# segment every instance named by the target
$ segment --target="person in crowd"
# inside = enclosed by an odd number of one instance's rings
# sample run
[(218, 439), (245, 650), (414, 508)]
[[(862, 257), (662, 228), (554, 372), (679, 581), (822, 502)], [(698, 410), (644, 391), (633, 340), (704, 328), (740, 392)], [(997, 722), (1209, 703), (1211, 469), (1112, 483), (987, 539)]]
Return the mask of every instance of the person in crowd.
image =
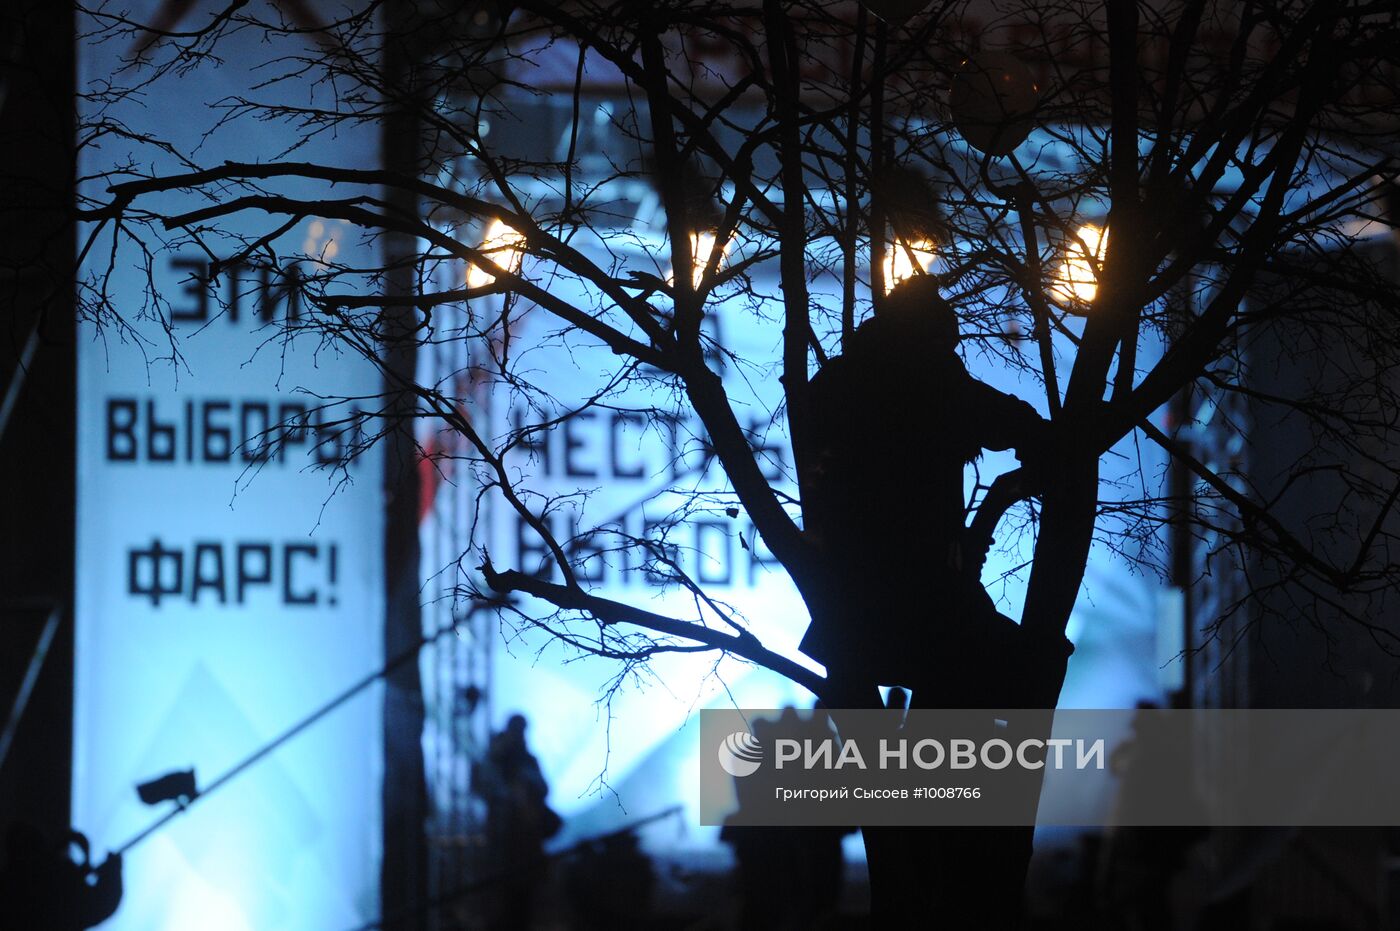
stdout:
[(495, 887), (492, 927), (520, 931), (531, 928), (534, 896), (545, 876), (548, 862), (544, 850), (545, 841), (560, 831), (562, 821), (546, 802), (549, 789), (537, 759), (529, 750), (526, 739), (527, 720), (517, 713), (509, 719), (504, 730), (492, 736), (484, 758), (473, 767), (472, 789), (485, 802), (487, 813), (487, 842), (494, 855), (500, 878)]
[[(726, 822), (719, 837), (734, 850), (740, 905), (739, 928), (743, 931), (805, 931), (837, 926), (844, 873), (842, 838), (855, 828), (843, 826), (776, 827), (749, 823), (762, 800), (771, 799), (775, 773), (770, 767), (762, 767), (754, 774), (734, 781), (739, 808)], [(777, 737), (820, 742), (832, 736), (825, 714), (816, 710), (804, 717), (788, 706), (777, 721), (754, 719), (751, 732), (766, 752)]]

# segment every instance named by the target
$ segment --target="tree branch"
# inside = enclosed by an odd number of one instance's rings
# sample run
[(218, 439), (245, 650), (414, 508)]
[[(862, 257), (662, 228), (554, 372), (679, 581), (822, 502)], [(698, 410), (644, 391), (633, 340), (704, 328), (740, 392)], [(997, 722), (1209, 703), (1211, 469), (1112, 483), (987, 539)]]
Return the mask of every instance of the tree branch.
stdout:
[(488, 560), (480, 568), (490, 588), (502, 594), (521, 593), (541, 599), (562, 609), (580, 611), (605, 624), (626, 623), (665, 635), (683, 638), (738, 656), (786, 677), (821, 697), (828, 681), (802, 665), (764, 647), (752, 633), (727, 634), (696, 622), (682, 621), (589, 593), (580, 589), (543, 581), (516, 570), (497, 571)]

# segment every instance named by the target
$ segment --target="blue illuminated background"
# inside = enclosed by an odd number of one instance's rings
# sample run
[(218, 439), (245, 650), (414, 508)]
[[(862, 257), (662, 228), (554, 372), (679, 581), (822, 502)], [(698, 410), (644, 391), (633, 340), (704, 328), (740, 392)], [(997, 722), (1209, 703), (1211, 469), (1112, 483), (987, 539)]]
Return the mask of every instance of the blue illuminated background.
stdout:
[[(373, 368), (331, 351), (270, 344), (249, 309), (258, 282), (242, 280), (243, 312), (178, 323), (177, 363), (159, 320), (136, 318), (146, 283), (134, 252), (123, 248), (112, 281), (119, 304), (132, 309), (131, 330), (89, 326), (81, 349), (77, 676), (73, 821), (100, 849), (113, 849), (145, 827), (157, 812), (140, 805), (132, 786), (171, 770), (193, 767), (205, 783), (383, 662), (383, 502), (377, 453), (364, 456), (342, 477), (315, 469), (314, 441), (293, 447), (280, 462), (246, 463), (234, 448), (225, 462), (222, 430), (243, 431), (243, 418), (322, 395), (366, 395), (379, 390)], [(664, 654), (614, 688), (615, 662), (576, 657), (535, 630), (510, 636), (482, 621), (422, 658), (427, 715), (423, 743), (436, 817), (455, 806), (470, 808), (470, 763), (490, 732), (516, 711), (529, 716), (531, 745), (552, 785), (551, 804), (567, 819), (558, 846), (679, 804), (688, 828), (649, 832), (649, 850), (664, 855), (716, 848), (716, 831), (698, 827), (698, 708), (734, 704), (750, 708), (809, 707), (812, 696), (773, 673), (703, 655)], [(370, 689), (133, 850), (127, 861), (127, 895), (111, 928), (305, 929), (351, 927), (378, 915), (381, 752), (380, 694)], [(723, 491), (720, 470), (704, 466), (693, 422), (681, 419), (671, 431), (599, 417), (555, 434), (513, 460), (541, 494), (591, 491), (587, 501), (558, 511), (555, 518), (596, 525), (620, 519), (636, 532), (672, 513), (684, 492)], [(1120, 708), (1161, 694), (1156, 618), (1173, 604), (1153, 577), (1098, 548), (1068, 632), (1076, 646), (1062, 705)], [(790, 583), (737, 522), (711, 514), (678, 530), (688, 568), (756, 625), (768, 647), (795, 658), (807, 617)], [(776, 378), (758, 363), (779, 355), (771, 304), (734, 299), (715, 303), (710, 319), (735, 358), (726, 363), (726, 387), (756, 434), (772, 441), (772, 474), (781, 474), (784, 443)], [(207, 102), (249, 90), (253, 66), (278, 54), (252, 35), (231, 37), (222, 68), (201, 70), (199, 81), (171, 82), (123, 118), (190, 146), (211, 119)], [(424, 626), (429, 632), (453, 615), (463, 508), (475, 495), (469, 474), (443, 472), (422, 523)], [(596, 345), (538, 340), (532, 365), (561, 408), (595, 388), (615, 359)], [(198, 254), (180, 249), (156, 259), (156, 283), (171, 312), (192, 316), (200, 301)], [(1105, 471), (1126, 496), (1161, 483), (1163, 465), (1128, 442), (1105, 458)], [(663, 612), (684, 608), (683, 594), (648, 585), (639, 572), (608, 571), (599, 592)], [(313, 140), (297, 157), (367, 167), (379, 159), (375, 134), (342, 131), (336, 140)], [(265, 159), (291, 141), (276, 124), (261, 124), (257, 133), (216, 133), (219, 158)], [(367, 249), (346, 229), (310, 218), (286, 235), (290, 247), (311, 251)], [(497, 501), (487, 513), (485, 538), (499, 564), (526, 567), (515, 525)], [(82, 46), (82, 80), (120, 74), (117, 47)], [(474, 398), (497, 436), (511, 426), (510, 398), (489, 391)], [(1037, 404), (1039, 395), (971, 357), (974, 373)], [(486, 685), (479, 709), (465, 722), (453, 715), (462, 687)], [(425, 353), (423, 376), (443, 378), (470, 359)], [(114, 140), (85, 153), (89, 171), (121, 159), (126, 145)], [(1013, 616), (1025, 580), (1014, 573), (991, 589)], [(1022, 559), (1015, 551), (993, 551), (984, 578), (997, 579)], [(521, 312), (520, 346), (549, 329), (543, 314)], [(635, 259), (666, 254), (643, 230)], [(755, 292), (776, 296), (778, 282), (758, 271)], [(578, 284), (556, 276), (547, 285), (566, 299)], [(983, 473), (1010, 466), (1011, 459), (988, 454)], [(424, 447), (448, 440), (425, 424)], [(160, 170), (174, 166), (143, 151)]]

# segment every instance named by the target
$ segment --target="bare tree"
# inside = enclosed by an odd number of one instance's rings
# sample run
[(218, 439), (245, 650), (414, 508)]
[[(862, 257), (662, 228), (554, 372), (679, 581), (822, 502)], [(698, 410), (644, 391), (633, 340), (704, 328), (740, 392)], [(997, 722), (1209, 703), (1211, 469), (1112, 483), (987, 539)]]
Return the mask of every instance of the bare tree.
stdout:
[[(199, 27), (149, 29), (103, 6), (88, 12), (98, 40), (135, 43), (129, 69), (95, 92), (108, 104), (91, 136), (121, 134), (144, 155), (108, 169), (108, 192), (82, 205), (88, 255), (190, 242), (218, 258), (214, 272), (245, 265), (283, 276), (295, 261), (307, 311), (286, 326), (353, 350), (384, 368), (387, 391), (367, 417), (371, 438), (432, 417), (457, 440), (423, 454), (473, 474), (479, 503), (513, 515), (537, 560), (503, 565), (481, 520), (462, 564), (481, 567), (474, 596), (500, 602), (503, 613), (631, 670), (662, 653), (704, 651), (741, 658), (788, 676), (832, 706), (878, 705), (877, 674), (828, 664), (827, 675), (764, 642), (772, 619), (743, 617), (714, 596), (667, 535), (702, 513), (739, 520), (745, 549), (761, 547), (790, 576), (814, 625), (850, 630), (877, 655), (900, 650), (942, 705), (1012, 696), (1025, 708), (1055, 707), (1071, 649), (1064, 635), (1095, 539), (1167, 572), (1158, 534), (1165, 521), (1191, 529), (1210, 555), (1281, 567), (1274, 575), (1394, 651), (1396, 634), (1376, 610), (1400, 581), (1389, 547), (1398, 490), (1392, 362), (1399, 347), (1394, 280), (1363, 242), (1393, 200), (1397, 5), (1389, 2), (970, 3), (938, 0), (912, 17), (812, 2), (487, 3), (380, 4), (311, 26), (232, 4)], [(891, 501), (888, 490), (834, 484), (830, 459), (880, 456), (830, 425), (836, 407), (821, 387), (830, 366), (854, 366), (865, 319), (880, 319), (894, 277), (920, 274), (926, 250), (938, 255), (927, 273), (960, 317), (960, 353), (1011, 382), (1034, 408), (1020, 467), (982, 479), (961, 516), (961, 564), (978, 567), (996, 536), (1029, 575), (1015, 628), (991, 650), (956, 637), (957, 616), (927, 621), (926, 641), (906, 643), (909, 626), (859, 613), (858, 592), (919, 588), (931, 605), (952, 599), (946, 554), (925, 549), (891, 562), (860, 561), (821, 516), (823, 503)], [(309, 135), (393, 119), (415, 140), (409, 158), (380, 171), (298, 162), (293, 151), (226, 163), (212, 150), (171, 155), (153, 132), (129, 128), (122, 109), (146, 85), (217, 67), (221, 42), (244, 30), (314, 33), (314, 51), (277, 58), (264, 86), (214, 104), (221, 130), (285, 122)], [(893, 916), (918, 907), (989, 926), (1011, 922), (1030, 851), (1030, 829), (867, 831), (876, 908)], [(546, 433), (600, 413), (670, 435), (677, 456), (700, 455), (704, 479), (657, 497), (646, 531), (580, 518), (592, 481), (543, 485), (532, 456)], [(1266, 490), (1229, 457), (1211, 456), (1159, 412), (1186, 396), (1226, 411), (1233, 396), (1301, 418), (1329, 441)], [(1012, 155), (989, 155), (967, 144), (979, 131), (977, 112), (949, 112), (949, 85), (981, 72), (991, 47), (1013, 54), (1037, 75), (1036, 134)], [(1146, 475), (1139, 494), (1106, 494), (1100, 460), (1121, 443), (1161, 447), (1187, 476), (1193, 505)], [(284, 234), (307, 216), (342, 222), (390, 245), (370, 264), (299, 252)], [(1277, 516), (1279, 500), (1320, 472), (1344, 476), (1331, 527), (1302, 529)], [(689, 608), (669, 615), (599, 591), (598, 572), (645, 573), (688, 595)], [(427, 384), (390, 349), (470, 344), (471, 365)], [(769, 357), (728, 345), (715, 315), (721, 303), (770, 327)], [(521, 116), (537, 99), (561, 100), (563, 146), (522, 144)], [(567, 395), (540, 361), (545, 350), (588, 359), (589, 386)], [(100, 266), (83, 287), (85, 311), (104, 320), (135, 312), (108, 304)], [(279, 79), (310, 74), (327, 94), (311, 101), (277, 97)], [(639, 189), (659, 199), (649, 240), (633, 222)], [(915, 365), (930, 349), (894, 339), (890, 366)], [(1277, 393), (1259, 387), (1264, 370), (1294, 372)], [(911, 433), (929, 428), (915, 403), (900, 411)], [(760, 387), (739, 399), (724, 366)], [(610, 141), (589, 165), (580, 155), (600, 132)], [(928, 488), (897, 488), (917, 513)], [(1244, 427), (1219, 416), (1215, 436), (1241, 435)], [(891, 468), (890, 483), (918, 481), (914, 468)], [(386, 72), (385, 47), (414, 64)]]

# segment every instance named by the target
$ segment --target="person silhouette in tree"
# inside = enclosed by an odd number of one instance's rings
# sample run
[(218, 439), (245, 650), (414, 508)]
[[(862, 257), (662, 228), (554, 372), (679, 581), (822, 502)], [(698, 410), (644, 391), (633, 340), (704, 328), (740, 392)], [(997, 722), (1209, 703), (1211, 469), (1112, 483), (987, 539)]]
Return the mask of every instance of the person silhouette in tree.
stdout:
[(802, 650), (826, 666), (833, 679), (863, 693), (877, 684), (911, 686), (913, 705), (924, 707), (1005, 707), (1003, 695), (979, 693), (994, 686), (971, 668), (978, 660), (1013, 652), (1019, 626), (998, 613), (980, 582), (980, 558), (986, 549), (968, 540), (964, 471), (985, 450), (1014, 449), (1024, 463), (1038, 457), (1048, 425), (1029, 404), (972, 378), (957, 353), (958, 319), (930, 276), (917, 276), (898, 285), (854, 333), (843, 355), (830, 359), (810, 383), (812, 467), (804, 494), (804, 521), (823, 553), (832, 587), (802, 641)]

